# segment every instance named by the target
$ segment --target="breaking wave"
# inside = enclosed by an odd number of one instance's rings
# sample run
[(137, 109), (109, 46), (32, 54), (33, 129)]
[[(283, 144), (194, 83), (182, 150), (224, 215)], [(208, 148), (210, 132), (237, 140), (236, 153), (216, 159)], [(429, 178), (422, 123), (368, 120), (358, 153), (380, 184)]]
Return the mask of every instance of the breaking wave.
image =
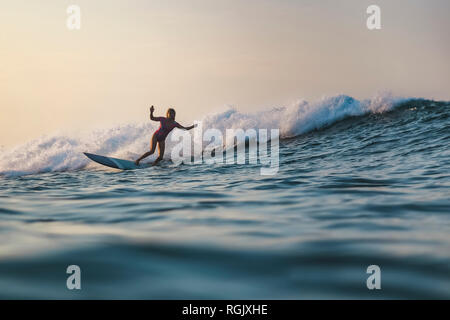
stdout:
[[(16, 176), (37, 173), (78, 170), (94, 165), (81, 153), (86, 151), (115, 157), (132, 159), (143, 153), (148, 148), (151, 135), (158, 125), (155, 121), (135, 124), (128, 124), (82, 134), (75, 137), (66, 135), (46, 135), (19, 146), (2, 150), (0, 157), (0, 175), (9, 176)], [(389, 95), (381, 95), (374, 98), (361, 101), (345, 95), (334, 96), (311, 103), (303, 100), (290, 105), (255, 113), (243, 113), (233, 108), (229, 108), (222, 112), (205, 116), (202, 122), (203, 129), (214, 128), (221, 130), (242, 128), (243, 129), (280, 129), (280, 138), (288, 138), (304, 134), (313, 130), (317, 130), (349, 117), (360, 116), (371, 113), (381, 113), (391, 111), (396, 107), (413, 99), (396, 98)], [(170, 150), (174, 143), (168, 138), (166, 156), (170, 154)], [(148, 159), (154, 159), (155, 155)]]

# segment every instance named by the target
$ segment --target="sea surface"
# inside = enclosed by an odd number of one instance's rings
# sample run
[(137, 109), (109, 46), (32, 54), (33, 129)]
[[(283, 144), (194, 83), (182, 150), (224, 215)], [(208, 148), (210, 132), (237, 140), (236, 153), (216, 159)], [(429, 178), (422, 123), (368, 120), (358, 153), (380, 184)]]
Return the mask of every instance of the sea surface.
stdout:
[[(206, 116), (203, 122), (206, 127), (276, 128), (280, 128), (279, 172), (272, 176), (260, 175), (261, 164), (174, 165), (167, 160), (157, 167), (131, 171), (110, 170), (92, 162), (83, 155), (83, 151), (131, 159), (144, 152), (157, 123), (128, 124), (99, 130), (77, 137), (59, 135), (40, 137), (23, 145), (3, 150), (0, 156), (0, 299), (7, 299), (384, 299), (450, 299), (450, 103), (420, 99), (401, 99), (382, 97), (362, 101), (346, 96), (337, 96), (312, 103), (304, 101), (258, 113), (246, 114), (233, 109)], [(67, 290), (68, 265), (78, 265), (81, 269), (81, 290)], [(367, 267), (378, 265), (381, 271), (381, 290), (367, 289)]]

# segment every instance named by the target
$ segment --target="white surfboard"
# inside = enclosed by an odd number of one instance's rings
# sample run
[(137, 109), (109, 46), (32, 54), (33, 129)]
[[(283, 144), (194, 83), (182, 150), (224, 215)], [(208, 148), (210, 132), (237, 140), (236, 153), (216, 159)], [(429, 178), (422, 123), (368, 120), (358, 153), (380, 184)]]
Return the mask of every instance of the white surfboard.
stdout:
[(146, 163), (145, 164), (141, 164), (138, 166), (132, 161), (120, 159), (109, 157), (88, 153), (84, 153), (87, 157), (93, 161), (108, 167), (114, 168), (122, 170), (127, 170), (140, 169), (147, 168), (151, 165)]

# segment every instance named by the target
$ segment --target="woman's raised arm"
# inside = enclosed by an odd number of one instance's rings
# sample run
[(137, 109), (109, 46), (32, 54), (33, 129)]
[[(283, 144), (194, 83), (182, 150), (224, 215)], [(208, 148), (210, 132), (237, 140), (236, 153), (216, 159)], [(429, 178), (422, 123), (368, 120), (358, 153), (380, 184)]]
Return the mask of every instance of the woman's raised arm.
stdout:
[(161, 121), (161, 117), (155, 117), (153, 116), (154, 108), (153, 104), (150, 108), (150, 119), (154, 121)]

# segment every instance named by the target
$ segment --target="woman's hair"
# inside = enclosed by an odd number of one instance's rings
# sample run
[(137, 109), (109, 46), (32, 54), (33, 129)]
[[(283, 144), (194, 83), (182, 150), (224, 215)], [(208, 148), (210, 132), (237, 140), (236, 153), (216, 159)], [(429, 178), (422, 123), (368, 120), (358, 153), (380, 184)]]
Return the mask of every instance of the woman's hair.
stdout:
[(175, 120), (175, 117), (176, 113), (174, 109), (173, 108), (169, 108), (167, 111), (166, 116), (168, 118), (172, 118), (170, 119)]

